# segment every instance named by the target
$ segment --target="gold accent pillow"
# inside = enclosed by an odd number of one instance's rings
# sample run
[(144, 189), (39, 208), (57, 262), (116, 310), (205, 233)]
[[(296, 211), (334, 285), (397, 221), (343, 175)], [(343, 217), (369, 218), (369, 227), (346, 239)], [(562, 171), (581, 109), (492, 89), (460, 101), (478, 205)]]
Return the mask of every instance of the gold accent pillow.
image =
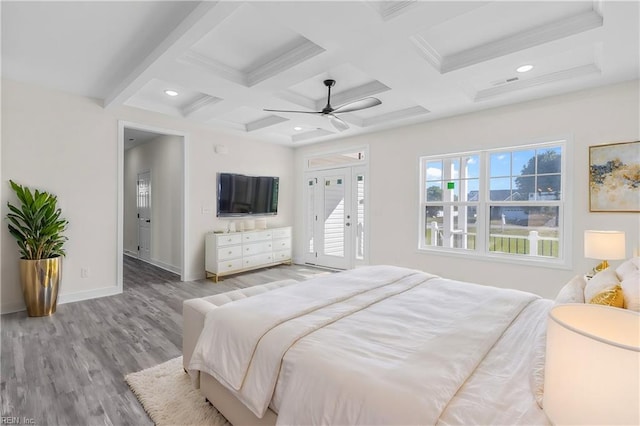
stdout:
[(592, 278), (588, 280), (584, 289), (584, 298), (587, 303), (598, 294), (620, 283), (617, 277), (615, 270), (612, 268), (608, 268), (599, 272)]
[(597, 304), (615, 307), (623, 308), (624, 302), (624, 297), (622, 289), (619, 284), (612, 287), (610, 287), (598, 293), (591, 299), (589, 303), (593, 304)]

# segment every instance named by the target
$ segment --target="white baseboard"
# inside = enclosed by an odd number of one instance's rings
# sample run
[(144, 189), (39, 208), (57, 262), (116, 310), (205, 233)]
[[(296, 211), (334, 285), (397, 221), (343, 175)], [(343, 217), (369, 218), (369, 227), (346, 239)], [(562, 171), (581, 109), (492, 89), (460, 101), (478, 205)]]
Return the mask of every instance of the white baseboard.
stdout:
[(111, 287), (106, 287), (98, 289), (78, 292), (66, 294), (60, 294), (58, 298), (58, 303), (62, 304), (97, 298), (115, 295), (123, 293), (123, 289), (116, 286)]
[[(118, 288), (117, 286), (112, 286), (93, 290), (83, 291), (66, 294), (59, 294), (57, 302), (58, 305), (92, 299), (115, 295), (122, 293), (122, 288)], [(0, 312), (1, 314), (5, 314), (27, 310), (23, 302), (14, 302), (2, 306)]]
[(133, 251), (128, 250), (124, 250), (124, 255), (134, 258), (162, 269), (176, 274), (181, 275), (181, 268), (173, 265), (171, 265), (161, 261), (153, 259), (149, 259), (149, 260), (138, 257), (138, 253)]
[(165, 270), (176, 274), (181, 275), (181, 268), (166, 263), (158, 260), (151, 259), (148, 263), (150, 263), (153, 265)]
[(202, 280), (207, 278), (206, 273), (207, 272), (203, 272), (201, 273), (197, 273), (193, 275), (185, 275), (184, 280), (185, 282), (192, 281)]
[(0, 307), (0, 314), (7, 314), (26, 310), (26, 308), (24, 302), (14, 302), (10, 303), (4, 304)]

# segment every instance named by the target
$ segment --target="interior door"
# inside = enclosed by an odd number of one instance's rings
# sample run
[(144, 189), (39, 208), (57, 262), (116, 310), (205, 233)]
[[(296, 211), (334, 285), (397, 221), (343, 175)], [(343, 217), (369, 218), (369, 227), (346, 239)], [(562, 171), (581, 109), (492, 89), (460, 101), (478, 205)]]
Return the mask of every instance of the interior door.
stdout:
[(150, 260), (151, 240), (151, 175), (149, 170), (138, 174), (137, 185), (137, 204), (138, 226), (138, 257), (145, 260)]
[(339, 269), (348, 269), (353, 267), (356, 259), (356, 249), (354, 244), (356, 233), (356, 219), (352, 216), (358, 212), (354, 205), (354, 196), (352, 187), (353, 173), (351, 167), (320, 171), (306, 174), (306, 241), (307, 246), (306, 259), (307, 263)]

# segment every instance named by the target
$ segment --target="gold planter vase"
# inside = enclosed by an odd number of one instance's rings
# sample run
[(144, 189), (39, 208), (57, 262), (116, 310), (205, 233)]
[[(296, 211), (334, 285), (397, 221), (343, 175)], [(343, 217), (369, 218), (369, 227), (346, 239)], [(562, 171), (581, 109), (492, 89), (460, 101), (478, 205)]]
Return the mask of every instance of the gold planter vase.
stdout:
[(21, 282), (25, 304), (27, 308), (28, 316), (33, 317), (47, 316), (53, 314), (56, 310), (57, 299), (62, 270), (62, 256), (52, 258), (35, 260), (20, 259)]

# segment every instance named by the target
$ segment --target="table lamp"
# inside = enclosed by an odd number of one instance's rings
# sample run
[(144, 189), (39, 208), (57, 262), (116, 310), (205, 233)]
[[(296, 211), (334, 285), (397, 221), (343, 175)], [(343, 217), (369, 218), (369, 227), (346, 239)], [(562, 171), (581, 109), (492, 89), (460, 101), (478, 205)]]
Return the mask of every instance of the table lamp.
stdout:
[(640, 424), (640, 314), (630, 310), (590, 304), (568, 304), (555, 306), (550, 313), (548, 323), (543, 407), (545, 412), (553, 424), (558, 425), (636, 425)]
[(625, 259), (625, 233), (621, 231), (611, 231), (585, 230), (584, 235), (584, 256), (588, 258), (601, 260), (601, 263), (594, 268), (594, 272), (600, 272), (608, 267), (608, 260)]

